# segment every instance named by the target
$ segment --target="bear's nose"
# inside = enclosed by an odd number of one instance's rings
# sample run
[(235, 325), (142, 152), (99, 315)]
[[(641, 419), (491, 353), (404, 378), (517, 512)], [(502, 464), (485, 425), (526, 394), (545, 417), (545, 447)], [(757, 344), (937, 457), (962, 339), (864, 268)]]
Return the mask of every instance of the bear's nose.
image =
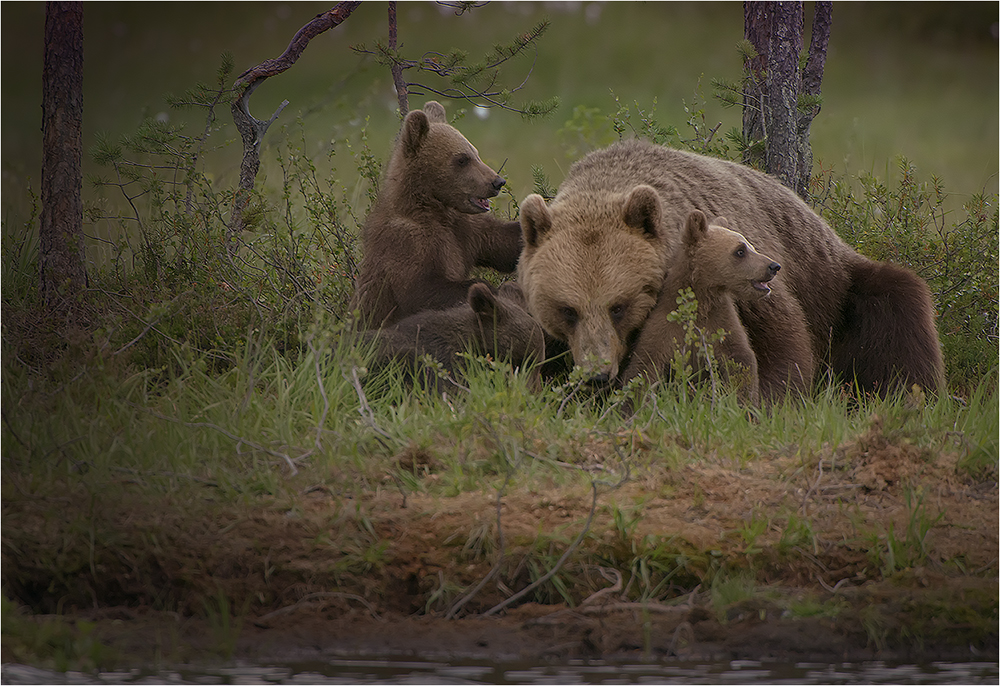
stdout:
[(781, 267), (779, 263), (773, 262), (768, 267), (769, 271), (773, 277), (779, 271)]
[(492, 184), (494, 189), (498, 191), (504, 186), (506, 182), (501, 176), (497, 175), (494, 180)]

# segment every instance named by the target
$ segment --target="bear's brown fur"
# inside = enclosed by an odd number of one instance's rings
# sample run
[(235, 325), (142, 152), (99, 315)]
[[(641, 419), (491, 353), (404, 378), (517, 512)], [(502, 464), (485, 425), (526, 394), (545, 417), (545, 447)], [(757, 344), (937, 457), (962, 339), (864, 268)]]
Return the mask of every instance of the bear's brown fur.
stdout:
[[(551, 213), (541, 196), (531, 194), (521, 204), (520, 213), (525, 245), (518, 268), (519, 281), (524, 289), (530, 312), (554, 338), (567, 342), (575, 364), (590, 370), (596, 379), (606, 381), (617, 377), (619, 363), (626, 354), (630, 337), (643, 323), (656, 301), (663, 278), (668, 250), (664, 234), (660, 229), (659, 203), (655, 191), (647, 186), (639, 186), (628, 193), (617, 193), (607, 198), (580, 193), (582, 202), (596, 201), (594, 223), (574, 222), (572, 206), (564, 216), (556, 206)], [(565, 227), (554, 226), (554, 220), (567, 222)]]
[(927, 285), (909, 270), (869, 260), (849, 247), (799, 197), (772, 178), (741, 165), (638, 141), (626, 141), (592, 153), (574, 164), (550, 207), (538, 196), (529, 196), (520, 206), (525, 246), (517, 269), (531, 312), (553, 336), (568, 341), (576, 363), (588, 367), (596, 378), (614, 378), (635, 334), (651, 309), (668, 259), (677, 252), (687, 217), (695, 209), (731, 219), (757, 248), (783, 265), (780, 289), (767, 298), (736, 305), (757, 360), (762, 397), (773, 399), (808, 388), (825, 361), (834, 374), (867, 390), (882, 392), (915, 383), (936, 391), (943, 382), (943, 363), (935, 326), (934, 310)]
[(352, 308), (359, 311), (362, 326), (372, 328), (389, 325), (424, 309), (445, 309), (462, 302), (474, 281), (469, 278), (473, 266), (488, 266), (507, 273), (514, 270), (521, 251), (521, 231), (518, 222), (503, 221), (489, 213), (489, 199), (497, 195), (505, 182), (498, 174), (480, 160), (478, 152), (458, 130), (446, 123), (445, 110), (438, 102), (430, 101), (422, 109), (408, 112), (396, 142), (378, 198), (365, 223), (362, 235), (363, 253)]
[[(375, 368), (381, 368), (393, 361), (399, 362), (408, 380), (412, 382), (414, 374), (422, 374), (426, 385), (439, 391), (455, 387), (454, 380), (462, 378), (462, 365), (458, 353), (467, 352), (509, 362), (516, 368), (532, 367), (530, 383), (537, 390), (540, 386), (538, 366), (545, 358), (545, 346), (542, 328), (528, 314), (523, 293), (516, 283), (503, 283), (495, 294), (487, 284), (475, 283), (468, 290), (467, 301), (457, 306), (442, 310), (425, 310), (380, 330), (366, 332), (365, 344), (374, 343), (375, 350), (373, 364)], [(440, 363), (451, 379), (443, 379), (430, 370), (421, 368), (420, 359), (428, 354)]]
[(668, 371), (677, 351), (687, 355), (694, 374), (701, 376), (709, 371), (702, 340), (687, 347), (684, 325), (668, 316), (676, 311), (678, 294), (684, 289), (691, 289), (697, 301), (697, 313), (694, 324), (706, 337), (724, 329), (725, 337), (712, 345), (719, 378), (734, 385), (742, 402), (757, 404), (759, 388), (757, 361), (736, 309), (736, 301), (752, 301), (771, 295), (771, 283), (781, 265), (756, 251), (745, 237), (729, 228), (726, 218), (717, 217), (710, 224), (701, 210), (694, 210), (688, 218), (683, 239), (683, 249), (677, 251), (670, 263), (657, 302), (643, 326), (622, 379), (626, 383), (639, 374), (653, 380)]

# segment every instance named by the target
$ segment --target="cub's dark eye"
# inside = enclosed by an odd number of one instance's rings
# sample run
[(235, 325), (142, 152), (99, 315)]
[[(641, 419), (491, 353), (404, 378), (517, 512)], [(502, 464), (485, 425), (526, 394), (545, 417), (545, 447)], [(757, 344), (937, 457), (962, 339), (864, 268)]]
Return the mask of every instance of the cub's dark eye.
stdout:
[(567, 306), (559, 307), (559, 313), (566, 325), (572, 327), (578, 323), (579, 319), (579, 314), (574, 308)]
[(609, 313), (613, 321), (616, 323), (620, 322), (624, 316), (627, 310), (627, 305), (620, 303), (614, 305), (609, 308)]
[(746, 254), (746, 247), (741, 245), (734, 252), (734, 256), (739, 259), (745, 258)]
[(470, 155), (462, 153), (456, 156), (454, 160), (455, 164), (459, 167), (463, 167), (468, 166), (472, 159)]

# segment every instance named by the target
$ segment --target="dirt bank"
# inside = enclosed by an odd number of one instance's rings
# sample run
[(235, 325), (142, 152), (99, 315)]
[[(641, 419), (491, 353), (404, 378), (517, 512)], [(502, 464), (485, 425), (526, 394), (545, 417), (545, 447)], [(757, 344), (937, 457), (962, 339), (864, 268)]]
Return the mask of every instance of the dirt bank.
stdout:
[[(58, 613), (67, 621), (87, 620), (86, 630), (120, 663), (182, 662), (233, 657), (255, 660), (304, 658), (332, 652), (546, 659), (610, 656), (698, 659), (838, 660), (996, 660), (998, 640), (998, 501), (996, 484), (973, 481), (957, 472), (955, 454), (930, 455), (904, 441), (894, 442), (874, 420), (871, 430), (849, 444), (805, 458), (778, 454), (744, 464), (717, 455), (673, 470), (630, 466), (594, 457), (571, 468), (580, 478), (449, 493), (430, 454), (404, 451), (396, 461), (421, 480), (423, 491), (401, 489), (395, 477), (360, 491), (338, 491), (343, 475), (302, 474), (289, 481), (282, 495), (237, 506), (217, 498), (212, 484), (192, 485), (191, 498), (151, 500), (147, 491), (123, 475), (123, 496), (104, 500), (82, 481), (67, 482), (57, 496), (32, 496), (28, 484), (4, 484), (4, 595), (37, 614)], [(4, 628), (5, 661), (23, 648)], [(22, 620), (36, 625), (49, 620), (37, 616)], [(510, 599), (534, 582), (533, 592)]]

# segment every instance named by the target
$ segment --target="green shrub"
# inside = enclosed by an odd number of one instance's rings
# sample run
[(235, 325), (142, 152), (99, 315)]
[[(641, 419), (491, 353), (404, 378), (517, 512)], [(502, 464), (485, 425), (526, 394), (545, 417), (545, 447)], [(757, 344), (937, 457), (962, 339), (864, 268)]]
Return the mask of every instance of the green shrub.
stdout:
[[(245, 212), (246, 229), (241, 236), (229, 236), (232, 189), (220, 189), (205, 167), (208, 156), (231, 144), (232, 124), (221, 125), (216, 109), (230, 102), (231, 58), (225, 57), (214, 86), (199, 86), (168, 102), (176, 109), (193, 109), (205, 116), (204, 126), (192, 133), (193, 126), (146, 119), (135, 134), (116, 141), (102, 138), (91, 154), (109, 172), (90, 181), (103, 195), (87, 208), (88, 232), (101, 238), (107, 256), (91, 276), (91, 284), (107, 302), (108, 309), (123, 312), (122, 336), (139, 336), (130, 355), (139, 366), (155, 367), (171, 360), (162, 343), (181, 340), (201, 350), (218, 350), (223, 359), (237, 353), (237, 345), (260, 340), (265, 329), (281, 350), (296, 350), (300, 331), (324, 311), (336, 321), (345, 321), (357, 266), (355, 186), (376, 189), (381, 165), (368, 148), (364, 128), (360, 131), (357, 151), (349, 139), (331, 143), (323, 171), (307, 153), (300, 120), (288, 131), (274, 153), (281, 176), (280, 189), (269, 191), (260, 179)], [(334, 165), (345, 150), (350, 156), (352, 187), (349, 191)]]
[(938, 329), (943, 347), (949, 384), (965, 395), (980, 382), (997, 363), (998, 318), (998, 216), (996, 196), (978, 194), (967, 200), (958, 217), (951, 217), (944, 207), (947, 199), (942, 180), (932, 177), (930, 181), (920, 181), (913, 166), (905, 159), (899, 159), (899, 180), (893, 185), (868, 173), (855, 178), (838, 176), (821, 169), (813, 179), (813, 194), (816, 208), (840, 236), (857, 250), (872, 259), (888, 261), (908, 267), (928, 282), (938, 313)]

